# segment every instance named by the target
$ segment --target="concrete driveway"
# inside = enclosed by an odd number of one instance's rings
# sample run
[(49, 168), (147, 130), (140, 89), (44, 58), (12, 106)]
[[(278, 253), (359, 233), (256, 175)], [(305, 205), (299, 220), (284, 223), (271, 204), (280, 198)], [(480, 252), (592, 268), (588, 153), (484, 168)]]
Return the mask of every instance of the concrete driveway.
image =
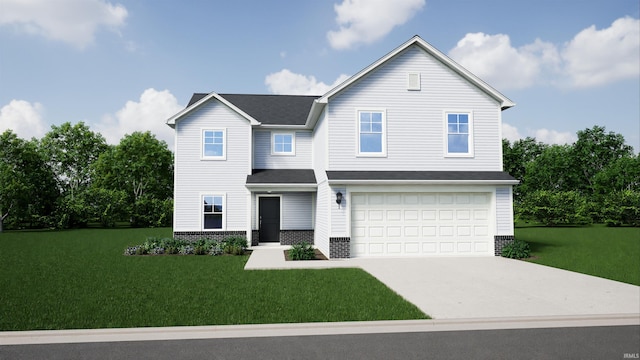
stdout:
[(247, 270), (270, 269), (305, 268), (360, 267), (372, 275), (435, 319), (503, 318), (596, 315), (640, 315), (640, 287), (618, 282), (526, 262), (498, 257), (398, 258), (353, 259), (322, 261), (284, 261), (283, 247), (256, 247), (245, 267)]

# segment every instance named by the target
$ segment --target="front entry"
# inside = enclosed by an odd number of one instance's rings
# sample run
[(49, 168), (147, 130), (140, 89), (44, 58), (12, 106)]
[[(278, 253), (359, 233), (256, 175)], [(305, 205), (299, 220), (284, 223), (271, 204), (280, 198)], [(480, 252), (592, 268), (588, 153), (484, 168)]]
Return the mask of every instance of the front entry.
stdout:
[(280, 234), (280, 197), (259, 197), (259, 242), (280, 242), (279, 236)]

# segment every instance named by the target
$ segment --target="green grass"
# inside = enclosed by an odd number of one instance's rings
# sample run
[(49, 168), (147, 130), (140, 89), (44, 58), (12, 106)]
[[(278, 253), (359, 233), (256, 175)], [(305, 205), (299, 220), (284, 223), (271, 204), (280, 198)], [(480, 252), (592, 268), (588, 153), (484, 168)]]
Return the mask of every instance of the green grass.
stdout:
[(142, 243), (147, 236), (171, 236), (171, 229), (88, 229), (70, 231), (12, 232), (0, 234), (0, 330), (68, 329), (91, 328), (277, 323), (385, 320), (428, 318), (418, 308), (403, 299), (362, 269), (348, 269), (265, 271), (243, 271), (248, 256), (162, 256), (122, 256), (125, 246)]
[(640, 228), (621, 227), (617, 228), (596, 225), (585, 227), (516, 227), (515, 236), (530, 243), (533, 258), (531, 262), (619, 281), (636, 285), (640, 285)]

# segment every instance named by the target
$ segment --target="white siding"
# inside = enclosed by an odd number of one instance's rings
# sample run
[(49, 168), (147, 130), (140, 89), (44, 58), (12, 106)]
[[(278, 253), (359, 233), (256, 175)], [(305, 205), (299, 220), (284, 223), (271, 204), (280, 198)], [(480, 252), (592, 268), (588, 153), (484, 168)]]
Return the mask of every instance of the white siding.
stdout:
[[(257, 169), (307, 169), (311, 168), (312, 162), (312, 133), (309, 131), (295, 131), (295, 155), (271, 155), (271, 131), (264, 131), (258, 130), (254, 132), (254, 163), (253, 167)], [(283, 133), (288, 132), (283, 130)]]
[[(250, 168), (250, 152), (246, 149), (251, 137), (251, 128), (247, 120), (241, 117), (224, 105), (214, 99), (180, 120), (176, 125), (175, 182), (174, 231), (201, 231), (202, 211), (201, 194), (222, 194), (226, 196), (226, 205), (225, 214), (226, 222), (224, 230), (246, 230), (247, 220), (247, 190), (244, 185)], [(200, 159), (202, 128), (226, 129), (226, 160), (205, 161)]]
[[(502, 171), (500, 128), (500, 106), (498, 102), (414, 45), (398, 55), (367, 76), (329, 100), (328, 110), (329, 130), (329, 170), (455, 170), (464, 171), (473, 170)], [(387, 141), (387, 157), (378, 158), (356, 157), (357, 149), (356, 109), (364, 110), (368, 108), (386, 109)], [(449, 158), (444, 156), (444, 111), (471, 111), (473, 115), (474, 158)], [(407, 91), (407, 74), (411, 72), (421, 73), (421, 91)]]
[(507, 187), (500, 187), (496, 188), (496, 235), (514, 235), (513, 209), (512, 188), (511, 186)]
[(311, 193), (285, 193), (282, 197), (282, 230), (308, 230), (313, 229), (313, 201)]
[(324, 181), (318, 185), (316, 207), (316, 219), (314, 235), (314, 246), (327, 256), (330, 256), (330, 247), (329, 236), (330, 226), (329, 222), (330, 196), (331, 191), (326, 181)]
[[(349, 204), (346, 187), (335, 187), (331, 189), (331, 193), (329, 201), (330, 205), (331, 227), (331, 237), (344, 237), (349, 236), (347, 223), (348, 219)], [(343, 194), (343, 200), (339, 207), (336, 201), (336, 195), (339, 191)]]

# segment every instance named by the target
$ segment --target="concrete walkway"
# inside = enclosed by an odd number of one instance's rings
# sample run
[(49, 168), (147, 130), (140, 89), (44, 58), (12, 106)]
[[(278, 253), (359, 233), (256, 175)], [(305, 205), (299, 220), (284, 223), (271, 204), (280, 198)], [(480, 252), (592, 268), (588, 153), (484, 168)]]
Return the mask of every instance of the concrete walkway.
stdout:
[(256, 246), (244, 270), (357, 267), (367, 271), (400, 295), (417, 306), (424, 312), (435, 319), (465, 319), (609, 315), (625, 315), (640, 318), (640, 287), (619, 282), (522, 261), (496, 257), (446, 257), (352, 259), (321, 261), (285, 261), (283, 251), (288, 247), (276, 246)]

